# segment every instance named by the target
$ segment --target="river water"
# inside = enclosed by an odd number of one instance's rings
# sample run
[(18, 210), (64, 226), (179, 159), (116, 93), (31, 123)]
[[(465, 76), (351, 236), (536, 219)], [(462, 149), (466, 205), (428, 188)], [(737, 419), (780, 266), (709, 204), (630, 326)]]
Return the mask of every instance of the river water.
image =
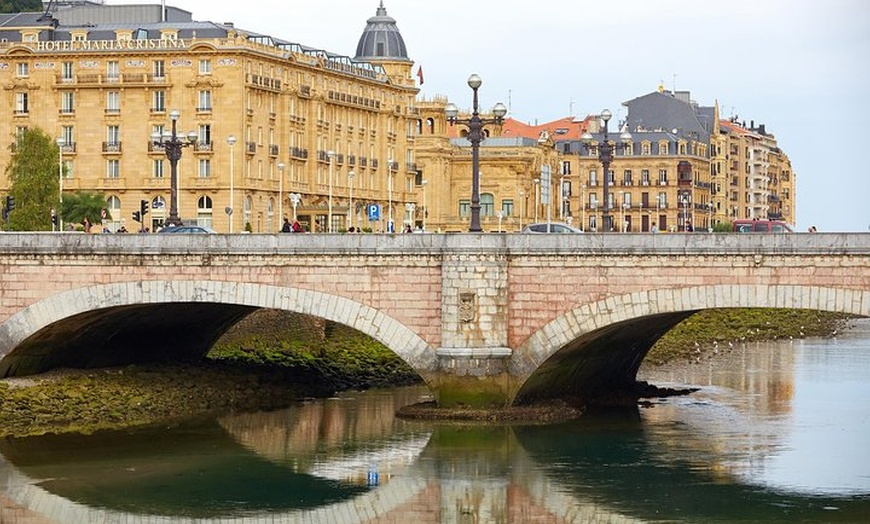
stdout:
[(173, 426), (69, 436), (52, 436), (0, 440), (0, 523), (106, 523), (401, 523), (742, 522), (870, 522), (870, 361), (870, 321), (861, 321), (836, 339), (783, 341), (703, 348), (697, 360), (643, 371), (640, 377), (658, 385), (699, 387), (693, 395), (655, 400), (637, 409), (588, 415), (577, 421), (552, 426), (451, 424), (397, 420), (393, 414), (399, 406), (429, 398), (424, 387), (350, 394), (265, 413), (232, 415)]

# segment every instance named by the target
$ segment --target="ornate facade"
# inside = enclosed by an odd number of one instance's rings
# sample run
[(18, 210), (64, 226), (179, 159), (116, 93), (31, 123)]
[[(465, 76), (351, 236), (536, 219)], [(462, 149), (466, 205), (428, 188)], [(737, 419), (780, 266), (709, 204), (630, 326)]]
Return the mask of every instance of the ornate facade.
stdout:
[[(284, 217), (296, 217), (311, 231), (340, 231), (353, 227), (385, 232), (389, 222), (435, 231), (467, 231), (470, 211), (471, 149), (462, 126), (450, 127), (444, 115), (445, 98), (419, 99), (403, 37), (382, 3), (367, 22), (353, 58), (221, 24), (194, 21), (187, 11), (153, 5), (111, 6), (71, 0), (52, 13), (0, 14), (0, 99), (7, 115), (0, 120), (0, 164), (6, 165), (18, 130), (36, 126), (59, 139), (64, 191), (98, 191), (106, 195), (110, 230), (139, 227), (129, 219), (142, 199), (151, 203), (146, 225), (156, 230), (168, 216), (170, 161), (151, 137), (169, 131), (172, 112), (178, 110), (177, 131), (197, 137), (185, 148), (178, 166), (178, 212), (185, 222), (209, 226), (220, 232), (277, 232)], [(605, 179), (609, 185), (609, 207), (615, 231), (702, 230), (736, 218), (781, 218), (794, 224), (794, 177), (787, 157), (764, 129), (720, 120), (717, 107), (698, 107), (686, 93), (660, 90), (624, 103), (629, 110), (624, 122), (612, 122), (611, 140), (618, 141), (621, 130), (630, 131), (632, 139), (615, 157), (609, 174), (602, 173), (596, 147), (603, 138), (596, 116), (529, 126), (508, 119), (503, 126), (487, 126), (480, 152), (482, 224), (485, 231), (515, 231), (532, 221), (560, 220), (590, 231), (602, 230)], [(591, 148), (581, 144), (580, 135), (592, 132)], [(0, 193), (9, 190), (5, 174), (0, 172)], [(545, 187), (544, 166), (550, 166), (550, 182)]]

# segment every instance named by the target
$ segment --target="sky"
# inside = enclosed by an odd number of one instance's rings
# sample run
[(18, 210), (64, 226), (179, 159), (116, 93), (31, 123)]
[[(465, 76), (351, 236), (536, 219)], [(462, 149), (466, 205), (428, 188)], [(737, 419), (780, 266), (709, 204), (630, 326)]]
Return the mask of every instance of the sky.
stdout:
[[(500, 101), (509, 106), (509, 116), (528, 123), (543, 123), (568, 116), (586, 117), (608, 107), (618, 119), (626, 117), (623, 102), (650, 93), (661, 85), (670, 90), (688, 91), (702, 107), (719, 103), (721, 117), (764, 125), (791, 160), (797, 183), (797, 228), (803, 232), (812, 224), (821, 232), (870, 232), (870, 160), (862, 131), (870, 126), (867, 97), (870, 93), (870, 0), (730, 0), (726, 3), (701, 0), (543, 0), (539, 3), (513, 0), (384, 0), (384, 8), (397, 22), (411, 59), (424, 70), (420, 97), (446, 96), (461, 108), (471, 107), (471, 91), (465, 82), (472, 72), (481, 75), (480, 102), (485, 109)], [(375, 15), (379, 0), (259, 0), (243, 3), (224, 0), (166, 0), (167, 4), (192, 12), (196, 21), (232, 22), (238, 27), (352, 57), (368, 18)], [(109, 0), (105, 3), (160, 3), (153, 0)]]

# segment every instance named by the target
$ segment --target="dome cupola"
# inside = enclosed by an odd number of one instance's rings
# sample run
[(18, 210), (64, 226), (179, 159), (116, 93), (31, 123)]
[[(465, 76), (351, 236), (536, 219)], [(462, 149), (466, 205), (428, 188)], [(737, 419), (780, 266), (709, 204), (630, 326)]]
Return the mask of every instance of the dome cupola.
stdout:
[(359, 40), (354, 60), (371, 61), (409, 61), (404, 41), (394, 19), (388, 16), (382, 0), (375, 15), (367, 20), (367, 24)]

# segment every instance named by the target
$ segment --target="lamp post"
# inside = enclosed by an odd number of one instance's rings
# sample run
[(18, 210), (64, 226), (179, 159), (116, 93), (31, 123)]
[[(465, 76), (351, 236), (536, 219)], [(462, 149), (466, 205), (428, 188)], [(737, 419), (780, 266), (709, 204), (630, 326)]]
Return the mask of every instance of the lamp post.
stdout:
[(293, 214), (294, 222), (298, 221), (297, 220), (297, 207), (299, 203), (300, 203), (302, 199), (301, 194), (297, 193), (291, 193), (289, 196), (291, 202), (293, 206)]
[(688, 233), (689, 229), (689, 206), (690, 200), (687, 194), (683, 194), (680, 198), (680, 201), (683, 205), (683, 231)]
[(63, 201), (63, 148), (65, 144), (64, 138), (60, 137), (56, 141), (59, 152), (58, 168), (59, 188), (59, 201), (60, 205), (57, 212), (58, 214), (58, 220), (57, 231), (63, 231), (63, 226), (61, 210)]
[[(619, 139), (623, 142), (613, 144), (609, 142), (608, 127), (608, 123), (612, 116), (612, 114), (608, 109), (604, 109), (599, 117), (603, 123), (603, 140), (597, 145), (598, 153), (598, 158), (602, 165), (603, 169), (604, 186), (603, 189), (604, 207), (602, 213), (604, 231), (608, 232), (612, 230), (612, 218), (609, 213), (610, 209), (609, 189), (610, 179), (610, 165), (613, 160), (614, 152), (618, 151), (627, 147), (632, 138), (630, 133), (626, 130), (622, 131)], [(581, 138), (583, 144), (587, 151), (592, 152), (595, 146), (592, 145), (593, 135), (587, 131)]]
[(586, 183), (581, 184), (581, 200), (580, 204), (581, 212), (581, 220), (580, 229), (585, 230), (585, 217), (586, 195)]
[(353, 180), (355, 176), (355, 172), (352, 169), (348, 171), (349, 196), (348, 219), (349, 226), (353, 228), (354, 221), (354, 217), (355, 211), (353, 205)]
[(279, 171), (279, 227), (282, 222), (283, 218), (283, 176), (285, 165), (283, 162), (279, 162), (277, 166)]
[(535, 187), (535, 191), (534, 214), (534, 222), (536, 223), (538, 222), (539, 200), (540, 179), (536, 177), (533, 181)]
[(393, 218), (392, 211), (392, 171), (393, 161), (391, 157), (388, 161), (388, 178), (387, 182), (388, 188), (388, 220), (386, 229), (389, 234), (394, 232)]
[(525, 197), (525, 190), (519, 190), (519, 195), (522, 205), (519, 218), (519, 230), (523, 230), (523, 218), (527, 211), (526, 206), (527, 203)]
[(329, 161), (329, 165), (328, 196), (328, 220), (327, 231), (332, 234), (333, 231), (332, 217), (333, 203), (333, 160), (335, 156), (335, 152), (332, 150), (328, 150), (327, 154)]
[(171, 127), (171, 132), (165, 132), (161, 135), (158, 131), (151, 135), (152, 143), (156, 146), (164, 148), (166, 155), (170, 162), (171, 171), (170, 190), (170, 213), (168, 218), (165, 223), (166, 226), (177, 226), (184, 225), (178, 214), (178, 171), (177, 173), (178, 162), (182, 155), (182, 148), (194, 145), (199, 137), (195, 132), (191, 131), (186, 136), (186, 141), (177, 135), (177, 124), (180, 114), (177, 110), (170, 111)]
[(498, 232), (501, 233), (502, 231), (502, 220), (504, 217), (504, 212), (500, 209), (497, 213), (498, 225)]
[(229, 205), (226, 211), (229, 217), (229, 233), (234, 233), (234, 202), (235, 204), (234, 195), (234, 146), (236, 142), (236, 138), (233, 134), (227, 137), (227, 144), (229, 145), (230, 153), (230, 184)]
[(426, 220), (428, 211), (426, 197), (426, 190), (427, 180), (421, 180), (422, 194), (422, 201), (423, 205), (422, 214), (422, 230), (425, 231), (426, 229)]
[(452, 102), (445, 107), (446, 116), (451, 125), (458, 123), (467, 124), (469, 131), (467, 137), (472, 146), (472, 184), (470, 232), (482, 232), (480, 221), (480, 191), (479, 152), (480, 144), (484, 138), (482, 131), (485, 124), (501, 124), (508, 109), (501, 103), (495, 104), (492, 111), (494, 118), (481, 118), (479, 113), (478, 90), (482, 84), (481, 78), (476, 74), (472, 74), (466, 82), (473, 91), (473, 111), (470, 119), (458, 119), (458, 109)]

